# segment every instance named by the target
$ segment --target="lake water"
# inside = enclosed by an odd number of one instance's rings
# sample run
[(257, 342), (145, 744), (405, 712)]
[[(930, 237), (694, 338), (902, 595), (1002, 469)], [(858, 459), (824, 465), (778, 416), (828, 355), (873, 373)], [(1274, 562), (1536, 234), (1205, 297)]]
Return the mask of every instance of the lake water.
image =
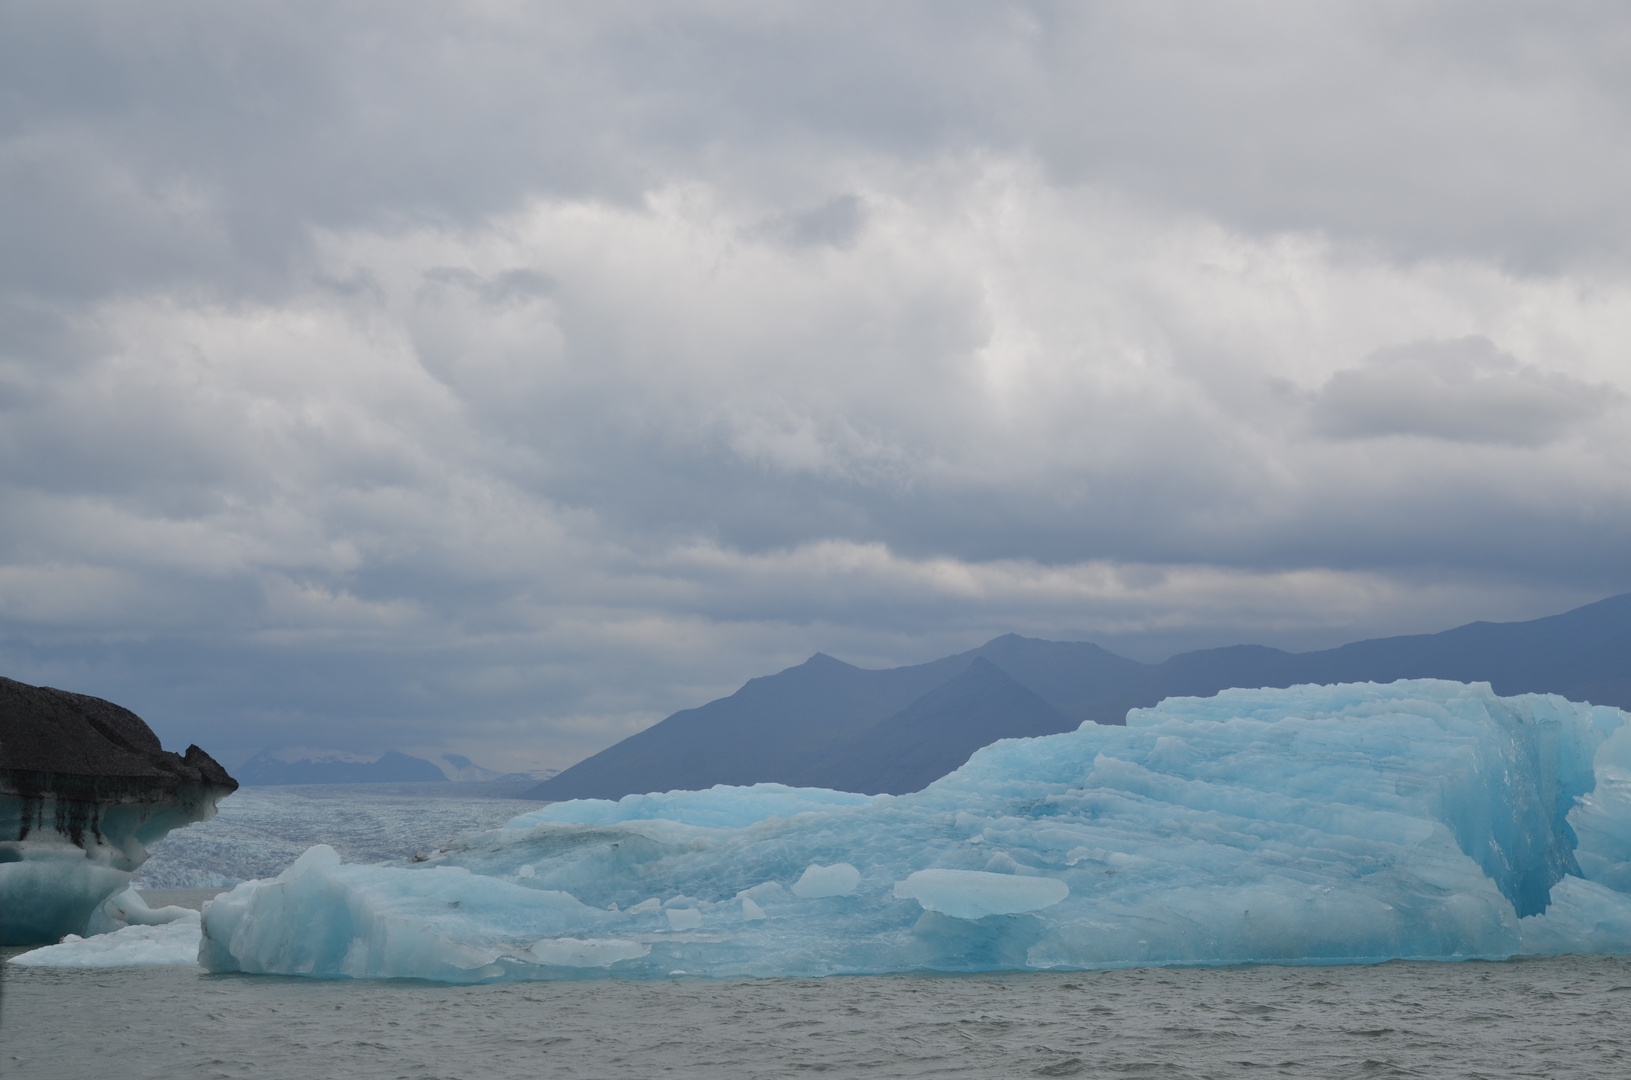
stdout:
[[(1070, 1076), (1205, 1077), (1631, 1077), (1631, 960), (1565, 957), (1494, 963), (1394, 963), (1365, 967), (1253, 967), (953, 976), (876, 976), (821, 979), (615, 981), (456, 987), (414, 982), (354, 982), (207, 974), (196, 968), (47, 969), (0, 966), (0, 1076), (31, 1080), (127, 1078), (379, 1078), (499, 1080), (526, 1077), (981, 1077)], [(330, 843), (352, 860), (402, 857), (433, 848), (460, 831), (492, 827), (537, 804), (482, 797), (482, 789), (439, 785), (370, 785), (362, 788), (248, 788), (226, 801), (217, 819), (172, 835), (156, 848), (139, 884), (148, 889), (202, 889), (275, 873), (313, 842)]]
[(467, 831), (491, 829), (543, 803), (493, 795), (512, 795), (531, 784), (491, 785), (443, 783), (316, 785), (242, 788), (222, 802), (214, 819), (173, 832), (154, 845), (135, 882), (139, 889), (192, 889), (229, 886), (245, 880), (275, 876), (313, 844), (330, 844), (349, 862), (371, 862), (410, 857), (416, 853), (434, 851), (445, 841)]
[(1392, 963), (1370, 967), (1182, 969), (963, 977), (868, 976), (821, 979), (514, 984), (480, 987), (211, 975), (185, 968), (83, 970), (8, 968), (0, 1001), (0, 1076), (23, 1078), (192, 1078), (482, 1080), (548, 1077), (947, 1077), (1619, 1077), (1631, 1075), (1631, 964), (1622, 959), (1550, 958), (1500, 963)]

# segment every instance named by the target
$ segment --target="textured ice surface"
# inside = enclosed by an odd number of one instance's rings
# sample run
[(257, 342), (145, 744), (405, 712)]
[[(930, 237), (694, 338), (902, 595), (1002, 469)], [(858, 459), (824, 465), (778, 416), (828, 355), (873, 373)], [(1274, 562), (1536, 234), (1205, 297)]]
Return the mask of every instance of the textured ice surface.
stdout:
[(1631, 954), (1631, 905), (1626, 894), (1591, 881), (1569, 875), (1553, 887), (1550, 904), (1545, 913), (1524, 918), (1521, 922), (1521, 953), (1525, 955), (1601, 954), (1621, 955)]
[[(829, 972), (1277, 961), (1348, 962), (1399, 957), (1509, 956), (1520, 951), (1630, 950), (1631, 904), (1612, 886), (1626, 866), (1627, 814), (1607, 783), (1627, 761), (1623, 713), (1542, 697), (1498, 699), (1484, 686), (1427, 682), (1226, 693), (1210, 699), (1175, 699), (1131, 715), (1126, 729), (1100, 727), (988, 747), (957, 772), (913, 796), (868, 798), (772, 785), (558, 804), (459, 842), (419, 866), (345, 866), (333, 852), (315, 849), (274, 882), (250, 883), (213, 903), (206, 917), (205, 963), (219, 970), (470, 980), (603, 973), (821, 974)], [(1569, 813), (1585, 826), (1578, 865)]]
[[(689, 974), (799, 975), (859, 972), (1274, 962), (1345, 963), (1397, 958), (1506, 957), (1520, 952), (1631, 951), (1631, 899), (1623, 890), (1631, 839), (1625, 714), (1545, 696), (1496, 698), (1486, 686), (1427, 681), (1231, 692), (1133, 711), (1126, 728), (1100, 727), (986, 747), (955, 773), (912, 795), (866, 799), (762, 786), (556, 806), (459, 841), (420, 865), (346, 866), (332, 850), (314, 848), (275, 880), (246, 883), (208, 906), (201, 960), (212, 969), (332, 976), (411, 976), (447, 980)], [(848, 892), (816, 888), (843, 865), (855, 870)]]
[(1053, 878), (957, 869), (928, 869), (914, 872), (894, 887), (894, 897), (915, 900), (927, 911), (939, 912), (959, 919), (974, 920), (993, 915), (1008, 915), (1042, 909), (1061, 902), (1070, 893), (1066, 883)]
[(166, 906), (151, 908), (134, 887), (129, 887), (109, 898), (92, 914), (87, 927), (87, 936), (111, 933), (131, 925), (157, 926), (192, 917), (198, 913), (181, 906)]

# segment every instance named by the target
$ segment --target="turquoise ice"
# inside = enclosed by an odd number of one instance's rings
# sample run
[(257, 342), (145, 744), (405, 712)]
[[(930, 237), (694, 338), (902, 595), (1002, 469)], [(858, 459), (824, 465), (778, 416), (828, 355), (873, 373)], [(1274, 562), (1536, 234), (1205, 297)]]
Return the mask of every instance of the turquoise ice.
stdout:
[(1129, 715), (1128, 724), (990, 745), (951, 775), (912, 795), (868, 797), (767, 785), (557, 804), (455, 842), (420, 865), (350, 866), (316, 848), (277, 880), (248, 883), (209, 905), (200, 959), (213, 970), (356, 977), (410, 976), (454, 981), (599, 975), (820, 975), (844, 972), (961, 971), (1259, 962), (1350, 963), (1398, 958), (1503, 958), (1526, 951), (1631, 951), (1631, 896), (1626, 895), (1631, 809), (1622, 789), (1631, 750), (1625, 713), (1548, 696), (1498, 697), (1486, 686), (1429, 681), (1226, 692), (1207, 699), (1173, 699)]
[(1624, 712), (1537, 695), (1497, 698), (1485, 684), (1422, 681), (1228, 692), (1132, 711), (1125, 728), (1093, 726), (1045, 738), (997, 742), (918, 794), (874, 797), (766, 785), (557, 804), (453, 842), (420, 864), (346, 865), (330, 849), (314, 848), (275, 880), (249, 882), (210, 903), (204, 915), (200, 961), (209, 969), (334, 977), (416, 977), (450, 981), (687, 975), (764, 976), (878, 972), (1085, 969), (1157, 964), (1358, 963), (1398, 958), (1503, 958), (1526, 952), (1631, 952), (1631, 727)]

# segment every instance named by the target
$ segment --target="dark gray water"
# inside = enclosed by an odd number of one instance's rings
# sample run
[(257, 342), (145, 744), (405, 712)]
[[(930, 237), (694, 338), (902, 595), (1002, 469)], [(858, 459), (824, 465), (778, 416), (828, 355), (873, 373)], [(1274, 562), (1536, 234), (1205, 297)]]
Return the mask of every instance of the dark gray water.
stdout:
[(324, 982), (251, 976), (212, 976), (184, 968), (78, 970), (6, 968), (0, 1011), (0, 1075), (10, 1078), (262, 1078), (266, 1080), (590, 1077), (961, 1077), (1083, 1076), (1184, 1077), (1631, 1077), (1631, 960), (1597, 958), (1547, 958), (1503, 963), (1392, 963), (1373, 967), (1157, 969), (1070, 975), (1024, 974), (972, 977), (871, 976), (812, 980), (597, 982), (454, 987), (417, 983)]

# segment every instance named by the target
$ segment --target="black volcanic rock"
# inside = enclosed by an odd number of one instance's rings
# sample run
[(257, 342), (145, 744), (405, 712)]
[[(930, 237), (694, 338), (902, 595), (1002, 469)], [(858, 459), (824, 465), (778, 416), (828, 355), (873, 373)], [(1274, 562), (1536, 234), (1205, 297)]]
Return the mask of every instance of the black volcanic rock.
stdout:
[[(853, 791), (884, 782), (877, 768), (878, 745), (868, 742), (867, 730), (963, 675), (978, 659), (988, 662), (1073, 722), (1123, 723), (1128, 709), (1151, 706), (1169, 696), (1208, 696), (1230, 687), (1286, 687), (1302, 683), (1380, 682), (1426, 677), (1489, 683), (1499, 695), (1542, 692), (1631, 710), (1631, 593), (1553, 616), (1519, 623), (1474, 623), (1435, 634), (1376, 639), (1301, 655), (1251, 644), (1179, 654), (1159, 664), (1142, 664), (1086, 642), (1049, 642), (1005, 634), (976, 649), (926, 664), (878, 671), (862, 670), (820, 654), (800, 666), (747, 683), (737, 694), (680, 713), (579, 763), (527, 792), (526, 797), (557, 800), (761, 782), (814, 783)], [(967, 721), (977, 731), (976, 709), (954, 722), (950, 702), (942, 701), (921, 715), (943, 709), (948, 731)], [(929, 740), (942, 737), (922, 716), (916, 725), (900, 721), (900, 738), (913, 729)], [(981, 746), (1009, 734), (995, 710)]]
[(238, 783), (202, 749), (191, 745), (184, 755), (166, 751), (149, 727), (131, 711), (101, 699), (50, 688), (36, 687), (0, 677), (0, 945), (53, 941), (70, 932), (82, 932), (92, 911), (126, 883), (146, 856), (146, 846), (178, 826), (212, 817), (219, 800), (237, 789)]
[(47, 687), (36, 687), (0, 676), (0, 793), (21, 795), (53, 793), (115, 797), (127, 789), (144, 797), (160, 792), (174, 795), (192, 787), (236, 789), (239, 784), (213, 758), (194, 744), (182, 755), (164, 750), (157, 736), (136, 714), (106, 700)]

